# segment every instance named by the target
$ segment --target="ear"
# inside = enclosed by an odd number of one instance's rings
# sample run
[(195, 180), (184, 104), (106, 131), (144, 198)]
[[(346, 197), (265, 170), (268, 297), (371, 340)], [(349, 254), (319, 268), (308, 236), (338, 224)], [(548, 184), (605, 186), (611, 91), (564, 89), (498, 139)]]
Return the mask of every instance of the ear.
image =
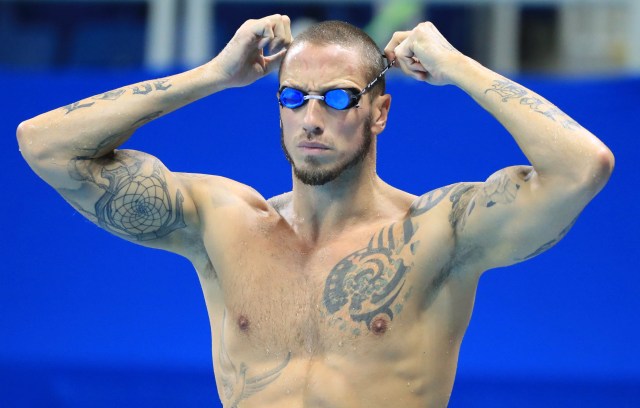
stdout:
[(376, 97), (373, 105), (372, 114), (372, 134), (376, 135), (381, 133), (385, 129), (388, 117), (391, 101), (391, 95), (385, 94)]

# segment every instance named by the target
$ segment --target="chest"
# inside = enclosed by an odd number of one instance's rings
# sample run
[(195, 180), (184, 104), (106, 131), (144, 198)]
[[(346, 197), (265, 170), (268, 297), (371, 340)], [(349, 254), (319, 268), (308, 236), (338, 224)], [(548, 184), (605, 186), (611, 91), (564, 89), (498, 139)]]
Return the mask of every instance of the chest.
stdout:
[(426, 288), (441, 268), (442, 259), (425, 257), (424, 242), (419, 242), (414, 225), (409, 220), (354, 231), (322, 246), (308, 247), (301, 245), (291, 232), (283, 229), (255, 230), (250, 240), (242, 237), (230, 238), (223, 256), (219, 256), (216, 268), (223, 297), (224, 320), (222, 329), (230, 344), (260, 352), (274, 347), (309, 353), (320, 353), (338, 346), (360, 345), (369, 342), (383, 342), (403, 332), (402, 327), (414, 322), (421, 309)]

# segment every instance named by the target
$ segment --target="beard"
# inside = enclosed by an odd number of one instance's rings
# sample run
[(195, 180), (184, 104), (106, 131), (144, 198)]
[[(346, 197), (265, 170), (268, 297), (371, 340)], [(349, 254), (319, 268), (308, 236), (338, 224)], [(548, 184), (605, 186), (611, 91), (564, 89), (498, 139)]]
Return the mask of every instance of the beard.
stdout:
[(331, 168), (325, 169), (319, 168), (320, 162), (316, 157), (306, 157), (304, 162), (309, 165), (307, 169), (302, 169), (297, 166), (292, 159), (285, 145), (283, 132), (281, 128), (281, 146), (287, 159), (291, 165), (296, 178), (306, 185), (319, 186), (323, 185), (338, 178), (343, 172), (361, 163), (368, 154), (371, 149), (372, 141), (371, 126), (372, 118), (370, 115), (365, 121), (362, 134), (363, 140), (357, 151), (343, 162), (338, 164)]

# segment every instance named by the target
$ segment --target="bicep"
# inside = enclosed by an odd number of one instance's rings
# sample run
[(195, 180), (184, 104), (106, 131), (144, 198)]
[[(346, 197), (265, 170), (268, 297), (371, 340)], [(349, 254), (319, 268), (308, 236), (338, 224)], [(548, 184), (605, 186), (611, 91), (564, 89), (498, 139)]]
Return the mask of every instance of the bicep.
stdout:
[(67, 165), (67, 179), (64, 187), (53, 185), (67, 201), (86, 217), (105, 230), (120, 237), (139, 244), (185, 254), (184, 241), (194, 234), (198, 222), (196, 216), (195, 205), (178, 177), (167, 169), (157, 158), (142, 152), (123, 150), (98, 159), (80, 158), (71, 159)]
[(459, 197), (452, 197), (453, 204), (451, 218), (457, 241), (461, 247), (478, 247), (482, 254), (481, 261), (485, 269), (512, 264), (535, 257), (552, 247), (562, 239), (573, 225), (587, 201), (579, 190), (569, 185), (554, 181), (543, 183), (532, 167), (526, 166), (516, 166), (503, 169), (495, 173), (483, 183), (476, 183), (469, 189), (460, 191)]

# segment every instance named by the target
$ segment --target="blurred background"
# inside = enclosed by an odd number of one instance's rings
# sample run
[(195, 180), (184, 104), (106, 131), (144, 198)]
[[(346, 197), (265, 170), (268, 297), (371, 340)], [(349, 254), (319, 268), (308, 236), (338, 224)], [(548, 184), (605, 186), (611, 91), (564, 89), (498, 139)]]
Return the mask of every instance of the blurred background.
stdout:
[[(474, 315), (463, 345), (450, 407), (640, 407), (640, 282), (638, 265), (638, 198), (640, 103), (640, 1), (634, 0), (267, 1), (165, 0), (0, 0), (0, 89), (2, 93), (0, 159), (5, 168), (0, 177), (5, 194), (0, 203), (2, 218), (0, 278), (0, 407), (220, 407), (211, 367), (211, 339), (204, 302), (191, 264), (174, 255), (138, 247), (112, 237), (85, 220), (32, 173), (20, 155), (14, 136), (18, 123), (40, 113), (130, 83), (179, 72), (212, 59), (245, 20), (275, 13), (290, 15), (295, 33), (317, 20), (341, 19), (364, 28), (383, 48), (394, 31), (411, 29), (420, 21), (431, 20), (456, 48), (491, 68), (505, 74), (547, 97), (607, 144), (616, 156), (616, 169), (610, 183), (585, 211), (569, 235), (555, 248), (531, 261), (487, 273), (480, 282)], [(505, 130), (461, 91), (452, 87), (434, 88), (391, 72), (387, 89), (393, 96), (390, 124), (379, 140), (379, 172), (386, 181), (416, 195), (453, 182), (483, 180), (499, 168), (527, 162)], [(273, 75), (245, 88), (221, 92), (144, 126), (125, 146), (153, 153), (172, 170), (218, 174), (249, 184), (268, 197), (290, 190), (290, 169), (279, 148), (277, 80)]]

